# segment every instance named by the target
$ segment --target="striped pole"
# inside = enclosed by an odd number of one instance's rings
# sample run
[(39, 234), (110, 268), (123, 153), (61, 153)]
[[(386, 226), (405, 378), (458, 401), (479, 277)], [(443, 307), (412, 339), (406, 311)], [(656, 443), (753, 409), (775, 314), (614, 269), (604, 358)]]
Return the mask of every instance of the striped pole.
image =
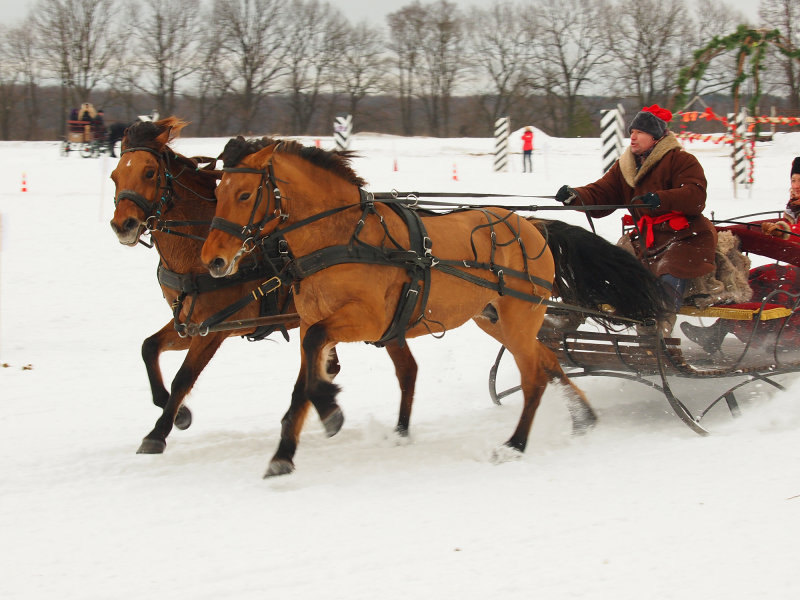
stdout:
[(624, 136), (624, 109), (621, 104), (618, 104), (616, 109), (602, 110), (601, 113), (602, 166), (604, 173), (609, 170), (621, 155)]
[(494, 130), (495, 140), (494, 163), (494, 172), (506, 172), (508, 167), (509, 147), (510, 121), (509, 117), (501, 117), (496, 120)]
[(334, 138), (336, 149), (340, 151), (347, 150), (349, 147), (350, 139), (352, 131), (352, 115), (336, 116), (334, 124)]
[(744, 185), (746, 181), (747, 162), (746, 157), (746, 124), (747, 110), (743, 108), (737, 115), (729, 115), (729, 122), (732, 123), (732, 135), (733, 139), (732, 150), (732, 167), (733, 173), (734, 195), (736, 192), (738, 183)]

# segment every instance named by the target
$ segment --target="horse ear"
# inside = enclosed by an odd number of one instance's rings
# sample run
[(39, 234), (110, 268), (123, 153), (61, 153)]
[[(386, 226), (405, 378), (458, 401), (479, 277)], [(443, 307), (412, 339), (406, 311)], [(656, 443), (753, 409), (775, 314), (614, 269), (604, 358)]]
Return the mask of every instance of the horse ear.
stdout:
[(156, 138), (162, 145), (167, 145), (179, 136), (182, 129), (190, 123), (175, 117), (168, 117), (156, 122), (155, 125), (162, 131)]

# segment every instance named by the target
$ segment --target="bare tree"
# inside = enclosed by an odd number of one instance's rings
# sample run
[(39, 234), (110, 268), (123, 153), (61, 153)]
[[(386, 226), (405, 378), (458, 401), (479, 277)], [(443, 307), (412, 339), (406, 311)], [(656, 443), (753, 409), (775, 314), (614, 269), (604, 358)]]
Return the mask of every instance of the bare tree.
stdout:
[(477, 79), (478, 99), (481, 110), (491, 128), (498, 117), (508, 116), (514, 104), (521, 105), (525, 95), (530, 89), (531, 72), (534, 67), (531, 57), (531, 33), (536, 27), (526, 18), (521, 18), (524, 8), (503, 0), (494, 4), (488, 9), (472, 9), (467, 22), (468, 43)]
[(348, 111), (355, 120), (360, 102), (369, 95), (379, 93), (385, 88), (389, 57), (385, 51), (386, 43), (383, 33), (364, 22), (354, 26), (348, 25), (342, 41), (343, 47), (336, 65), (335, 78), (337, 90), (342, 90), (348, 98)]
[[(41, 82), (40, 63), (32, 30), (28, 23), (24, 23), (14, 28), (0, 30), (0, 108), (0, 134), (3, 139), (10, 139), (12, 129), (17, 129), (15, 133), (25, 139), (31, 139), (37, 136), (37, 131), (40, 114), (39, 89)], [(11, 115), (20, 99), (22, 100), (22, 111), (27, 118), (16, 120), (17, 128), (12, 128)]]
[(463, 16), (457, 5), (446, 0), (439, 0), (427, 6), (427, 16), (418, 41), (419, 54), (416, 75), (419, 87), (419, 94), (425, 110), (430, 130), (433, 135), (449, 135), (450, 113), (450, 104), (460, 77), (469, 65), (465, 52), (465, 44), (466, 36)]
[(10, 139), (10, 132), (11, 119), (17, 99), (20, 94), (19, 84), (21, 79), (18, 64), (14, 57), (10, 46), (8, 29), (3, 26), (0, 30), (0, 139), (6, 140)]
[(62, 114), (66, 113), (67, 104), (74, 106), (89, 100), (92, 92), (109, 76), (109, 65), (114, 57), (121, 52), (124, 39), (115, 24), (114, 17), (117, 13), (118, 0), (41, 0), (31, 14), (37, 37), (37, 44), (42, 53), (43, 65), (49, 76), (57, 80), (62, 88)]
[(555, 126), (555, 135), (572, 136), (580, 131), (580, 95), (593, 83), (599, 80), (602, 74), (601, 68), (611, 60), (606, 47), (601, 17), (608, 9), (604, 0), (540, 0), (531, 6), (532, 21), (531, 46), (537, 69), (532, 78), (535, 88), (545, 94), (547, 102), (546, 107)]
[(214, 20), (220, 29), (215, 41), (219, 44), (217, 55), (209, 58), (216, 61), (218, 70), (231, 73), (231, 90), (236, 100), (235, 117), (241, 132), (250, 132), (259, 109), (267, 94), (276, 89), (275, 82), (283, 71), (286, 41), (285, 30), (290, 22), (285, 22), (285, 2), (278, 0), (215, 0), (213, 8)]
[(318, 107), (319, 96), (324, 87), (333, 82), (333, 67), (342, 53), (347, 32), (347, 22), (339, 11), (326, 2), (318, 0), (293, 0), (291, 4), (292, 22), (285, 40), (287, 52), (286, 62), (289, 97), (289, 104), (292, 114), (294, 131), (301, 134), (307, 133), (312, 119)]
[(192, 79), (191, 93), (195, 100), (197, 116), (194, 121), (197, 127), (197, 134), (202, 136), (215, 135), (219, 132), (229, 131), (231, 115), (229, 110), (225, 110), (225, 103), (230, 101), (236, 77), (235, 69), (229, 67), (229, 58), (222, 59), (219, 49), (222, 45), (221, 39), (224, 35), (223, 28), (217, 25), (209, 13), (204, 21), (213, 25), (203, 30), (197, 57), (199, 67)]
[(608, 69), (609, 76), (617, 85), (618, 92), (625, 96), (635, 96), (640, 106), (660, 102), (672, 92), (681, 65), (682, 49), (689, 36), (687, 14), (683, 0), (639, 0), (632, 2), (621, 0), (613, 5), (605, 15), (603, 29), (606, 33), (608, 53), (613, 59), (612, 68)]
[(788, 95), (792, 110), (800, 112), (800, 61), (796, 55), (800, 50), (800, 4), (795, 0), (762, 0), (759, 9), (759, 15), (764, 25), (769, 28), (776, 29), (780, 32), (780, 49), (772, 51), (773, 62), (777, 64), (776, 68), (769, 69), (768, 78), (780, 92)]
[[(197, 7), (197, 0), (143, 0), (134, 13), (132, 29), (136, 30), (136, 36), (132, 39), (134, 48), (126, 71), (137, 76), (129, 78), (134, 88), (149, 94), (161, 114), (168, 115), (175, 113), (176, 99), (180, 84), (200, 67), (197, 58), (201, 29), (205, 24)], [(140, 72), (130, 71), (132, 65), (139, 67)]]
[(416, 90), (415, 81), (415, 75), (418, 66), (419, 52), (417, 41), (421, 38), (427, 15), (426, 9), (420, 4), (419, 0), (414, 2), (387, 16), (391, 40), (389, 48), (393, 52), (397, 75), (396, 84), (396, 90), (399, 100), (401, 121), (403, 134), (407, 136), (414, 135), (413, 102)]
[[(737, 26), (746, 22), (746, 18), (740, 13), (719, 0), (698, 0), (690, 6), (690, 13), (688, 21), (689, 28), (685, 42), (680, 46), (680, 61), (683, 68), (695, 61), (694, 53), (708, 44), (712, 39), (724, 37), (736, 30)], [(706, 95), (730, 92), (736, 75), (736, 61), (734, 53), (723, 53), (707, 64), (701, 78), (692, 80), (691, 89), (687, 90), (688, 101)], [(679, 110), (684, 107), (675, 105), (674, 109)]]

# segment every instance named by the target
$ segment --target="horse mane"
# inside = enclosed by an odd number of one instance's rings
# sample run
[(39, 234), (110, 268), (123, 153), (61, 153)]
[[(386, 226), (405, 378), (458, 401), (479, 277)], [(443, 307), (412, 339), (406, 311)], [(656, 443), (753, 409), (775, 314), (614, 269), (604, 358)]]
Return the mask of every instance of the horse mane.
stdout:
[(274, 152), (295, 155), (300, 157), (317, 166), (333, 173), (348, 182), (358, 187), (366, 186), (365, 180), (356, 174), (351, 165), (351, 161), (356, 155), (350, 151), (329, 151), (316, 147), (306, 146), (294, 140), (285, 140), (266, 137), (255, 139), (245, 139), (242, 135), (229, 140), (219, 157), (223, 162), (223, 167), (232, 168), (241, 163), (246, 157), (259, 151), (269, 146), (275, 145)]
[(132, 148), (148, 148), (160, 153), (170, 150), (173, 158), (187, 165), (194, 167), (198, 167), (198, 161), (192, 158), (186, 157), (171, 150), (168, 145), (179, 137), (181, 130), (190, 123), (172, 116), (154, 122), (150, 121), (136, 121), (125, 130), (121, 146), (122, 151)]

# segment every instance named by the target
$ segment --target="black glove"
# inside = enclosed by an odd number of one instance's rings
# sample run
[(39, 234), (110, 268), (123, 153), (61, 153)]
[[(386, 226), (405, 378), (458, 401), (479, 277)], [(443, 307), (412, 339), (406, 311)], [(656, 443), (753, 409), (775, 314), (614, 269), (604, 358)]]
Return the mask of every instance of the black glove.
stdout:
[(558, 191), (555, 196), (555, 200), (564, 204), (567, 205), (571, 204), (578, 197), (577, 193), (573, 189), (566, 185), (563, 185)]
[(658, 208), (661, 203), (659, 196), (655, 193), (649, 192), (637, 198), (639, 199), (640, 203), (652, 209)]

